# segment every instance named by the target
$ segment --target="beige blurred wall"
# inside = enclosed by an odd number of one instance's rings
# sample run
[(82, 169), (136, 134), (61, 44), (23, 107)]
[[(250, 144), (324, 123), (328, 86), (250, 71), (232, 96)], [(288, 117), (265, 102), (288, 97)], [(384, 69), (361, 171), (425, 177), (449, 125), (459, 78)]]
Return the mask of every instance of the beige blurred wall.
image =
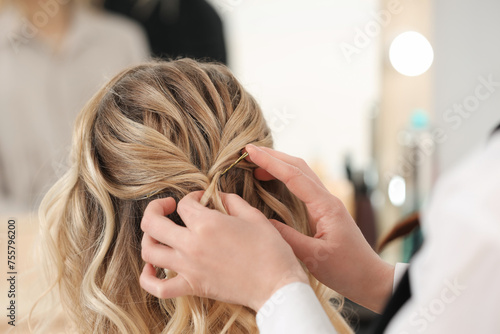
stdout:
[(310, 163), (319, 163), (324, 167), (326, 177), (336, 179), (345, 176), (344, 157), (347, 152), (351, 154), (357, 166), (362, 168), (369, 159), (369, 115), (372, 105), (379, 100), (380, 67), (378, 35), (361, 47), (349, 58), (341, 51), (344, 44), (353, 44), (357, 29), (363, 28), (372, 18), (372, 14), (377, 8), (378, 1), (368, 0), (337, 0), (333, 1), (317, 0), (260, 0), (244, 1), (210, 0), (220, 12), (225, 25), (228, 47), (229, 65), (238, 78), (259, 103), (272, 131), (276, 148), (289, 154), (302, 157)]

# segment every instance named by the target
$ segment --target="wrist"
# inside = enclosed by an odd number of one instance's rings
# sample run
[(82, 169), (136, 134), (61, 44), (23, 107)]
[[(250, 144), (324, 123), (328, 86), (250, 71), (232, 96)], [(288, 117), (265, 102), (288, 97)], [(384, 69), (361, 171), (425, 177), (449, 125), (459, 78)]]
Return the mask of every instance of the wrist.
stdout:
[(261, 308), (268, 300), (272, 298), (275, 293), (282, 288), (290, 284), (295, 283), (302, 283), (309, 284), (309, 280), (306, 274), (303, 269), (299, 265), (299, 268), (285, 272), (280, 275), (275, 280), (270, 280), (265, 283), (274, 282), (272, 285), (268, 285), (267, 289), (263, 289), (260, 291), (267, 291), (260, 295), (256, 294), (255, 298), (248, 306), (256, 312), (258, 312)]
[(380, 259), (380, 262), (377, 267), (374, 271), (371, 278), (371, 283), (367, 286), (371, 287), (367, 291), (367, 296), (368, 298), (364, 306), (372, 310), (377, 313), (381, 313), (391, 295), (393, 290), (394, 274), (395, 267), (387, 263)]

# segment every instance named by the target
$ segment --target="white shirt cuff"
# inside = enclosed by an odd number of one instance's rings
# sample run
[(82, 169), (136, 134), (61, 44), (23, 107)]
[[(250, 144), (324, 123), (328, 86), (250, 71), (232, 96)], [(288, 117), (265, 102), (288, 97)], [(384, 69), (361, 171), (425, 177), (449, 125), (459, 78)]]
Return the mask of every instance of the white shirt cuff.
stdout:
[(331, 334), (336, 332), (331, 322), (320, 303), (311, 287), (307, 284), (300, 282), (296, 282), (287, 285), (276, 291), (273, 295), (260, 309), (257, 314), (256, 320), (261, 334), (287, 333), (288, 334), (307, 334), (311, 333), (320, 334)]

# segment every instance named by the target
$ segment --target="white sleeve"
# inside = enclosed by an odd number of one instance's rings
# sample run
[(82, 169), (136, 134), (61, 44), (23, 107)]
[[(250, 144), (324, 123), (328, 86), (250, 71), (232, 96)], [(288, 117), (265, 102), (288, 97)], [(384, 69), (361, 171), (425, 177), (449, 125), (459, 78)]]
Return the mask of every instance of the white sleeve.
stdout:
[(273, 295), (261, 308), (258, 312), (256, 319), (260, 334), (273, 334), (277, 333), (298, 334), (308, 334), (312, 333), (319, 334), (335, 334), (336, 332), (333, 326), (311, 287), (307, 284), (299, 282), (295, 282), (287, 285), (276, 291)]
[(408, 333), (497, 333), (500, 327), (500, 318), (497, 313), (500, 308), (500, 291), (498, 284), (500, 273), (500, 208), (497, 201), (500, 197), (500, 134), (490, 144), (486, 152), (474, 158), (439, 183), (435, 190), (428, 209), (424, 211), (422, 226), (425, 240), (421, 250), (417, 253), (409, 269), (411, 296), (391, 321), (385, 332), (391, 334)]
[[(261, 334), (281, 333), (298, 334), (306, 333), (329, 334), (336, 333), (335, 330), (319, 302), (314, 292), (310, 286), (306, 284), (297, 282), (287, 285), (276, 292), (261, 308), (257, 314), (257, 324)], [(395, 267), (394, 275), (393, 292), (404, 273), (408, 268), (409, 264), (405, 263), (397, 263)]]

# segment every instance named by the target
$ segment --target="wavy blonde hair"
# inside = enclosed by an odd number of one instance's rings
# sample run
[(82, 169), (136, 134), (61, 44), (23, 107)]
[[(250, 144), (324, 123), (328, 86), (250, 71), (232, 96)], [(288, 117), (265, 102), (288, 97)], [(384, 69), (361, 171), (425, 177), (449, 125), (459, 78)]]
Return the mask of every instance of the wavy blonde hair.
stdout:
[[(243, 88), (225, 66), (186, 59), (167, 62), (151, 62), (125, 70), (110, 81), (91, 99), (78, 116), (73, 139), (70, 170), (50, 190), (41, 204), (40, 219), (47, 260), (55, 274), (52, 287), (58, 287), (60, 298), (70, 320), (81, 333), (257, 333), (255, 312), (245, 307), (192, 296), (161, 300), (147, 293), (139, 286), (139, 279), (144, 263), (141, 257), (141, 217), (148, 203), (153, 199), (170, 196), (178, 200), (194, 190), (208, 190), (210, 200), (207, 206), (225, 212), (219, 191), (238, 194), (268, 217), (277, 219), (310, 236), (305, 206), (278, 181), (261, 182), (252, 177), (254, 165), (244, 160), (222, 177), (220, 173), (239, 157), (242, 148), (249, 143), (272, 147), (272, 137), (257, 103)], [(341, 316), (329, 303), (330, 291), (309, 275), (312, 286), (339, 333), (351, 332)], [(182, 225), (180, 218), (174, 213), (170, 218)], [(158, 271), (158, 277), (165, 277), (164, 271)]]

